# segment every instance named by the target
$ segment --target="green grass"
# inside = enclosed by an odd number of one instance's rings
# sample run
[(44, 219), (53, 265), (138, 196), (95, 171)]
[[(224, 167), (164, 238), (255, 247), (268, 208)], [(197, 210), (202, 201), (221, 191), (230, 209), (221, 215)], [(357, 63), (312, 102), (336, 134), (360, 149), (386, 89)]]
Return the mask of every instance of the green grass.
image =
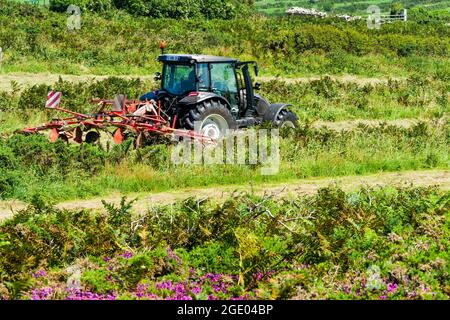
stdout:
[(97, 147), (81, 146), (66, 146), (62, 143), (50, 144), (45, 137), (14, 137), (1, 141), (0, 150), (0, 160), (3, 166), (0, 183), (0, 197), (5, 198), (16, 198), (28, 201), (38, 194), (54, 201), (105, 195), (112, 192), (151, 192), (220, 185), (272, 183), (302, 178), (360, 175), (382, 172), (439, 168), (447, 169), (449, 164), (448, 135), (449, 127), (420, 124), (409, 129), (402, 129), (394, 127), (359, 128), (352, 131), (339, 133), (330, 130), (301, 128), (294, 134), (282, 139), (280, 149), (281, 162), (278, 173), (268, 176), (261, 175), (262, 162), (256, 165), (174, 165), (171, 161), (171, 148), (163, 145), (150, 146), (140, 150), (131, 150), (124, 144), (105, 151)]
[[(281, 161), (279, 172), (273, 176), (264, 176), (260, 174), (261, 165), (174, 166), (170, 160), (170, 147), (162, 145), (151, 146), (143, 150), (129, 150), (126, 144), (109, 148), (56, 144), (50, 144), (44, 136), (24, 137), (12, 135), (15, 130), (37, 126), (60, 114), (42, 108), (50, 86), (44, 85), (29, 87), (20, 92), (0, 94), (0, 130), (4, 136), (0, 150), (0, 161), (4, 167), (0, 181), (0, 197), (29, 200), (37, 193), (56, 200), (72, 199), (103, 195), (112, 192), (146, 192), (175, 190), (184, 188), (234, 184), (279, 182), (302, 178), (359, 175), (388, 171), (413, 170), (436, 168), (448, 168), (448, 125), (434, 127), (435, 123), (421, 124), (408, 129), (382, 126), (374, 129), (363, 127), (341, 133), (324, 129), (311, 129), (303, 126), (306, 121), (316, 120), (371, 119), (396, 119), (417, 117), (433, 119), (448, 116), (448, 84), (438, 80), (424, 79), (417, 75), (401, 82), (394, 81), (384, 84), (360, 86), (324, 78), (304, 83), (287, 83), (280, 81), (264, 82), (262, 94), (272, 101), (293, 102), (292, 109), (300, 116), (302, 127), (294, 136), (285, 137), (281, 144)], [(109, 78), (105, 80), (78, 84), (62, 81), (50, 87), (63, 92), (63, 107), (89, 113), (88, 101), (93, 97), (111, 98), (117, 93), (123, 93), (135, 98), (146, 89), (150, 91), (151, 85), (134, 79)]]

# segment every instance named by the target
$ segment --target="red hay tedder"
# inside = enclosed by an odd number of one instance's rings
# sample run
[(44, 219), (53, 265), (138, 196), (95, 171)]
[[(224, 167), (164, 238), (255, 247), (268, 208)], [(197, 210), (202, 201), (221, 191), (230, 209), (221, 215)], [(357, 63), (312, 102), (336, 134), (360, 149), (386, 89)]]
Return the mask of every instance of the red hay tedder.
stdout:
[(115, 143), (120, 144), (129, 136), (135, 136), (135, 146), (139, 147), (143, 145), (144, 141), (154, 134), (175, 138), (184, 137), (207, 143), (213, 143), (214, 139), (191, 130), (181, 129), (175, 129), (176, 116), (170, 124), (169, 117), (162, 111), (160, 102), (157, 103), (153, 100), (148, 101), (129, 100), (123, 95), (118, 95), (112, 100), (107, 100), (93, 99), (91, 103), (96, 103), (98, 107), (96, 112), (92, 114), (85, 114), (76, 112), (59, 107), (62, 95), (61, 92), (52, 92), (48, 92), (46, 108), (64, 112), (73, 116), (61, 119), (54, 119), (48, 123), (38, 127), (22, 129), (21, 133), (28, 134), (32, 134), (50, 130), (50, 139), (52, 143), (60, 139), (67, 142), (72, 140), (78, 143), (94, 143), (98, 141), (100, 137), (100, 133), (104, 132), (113, 137)]

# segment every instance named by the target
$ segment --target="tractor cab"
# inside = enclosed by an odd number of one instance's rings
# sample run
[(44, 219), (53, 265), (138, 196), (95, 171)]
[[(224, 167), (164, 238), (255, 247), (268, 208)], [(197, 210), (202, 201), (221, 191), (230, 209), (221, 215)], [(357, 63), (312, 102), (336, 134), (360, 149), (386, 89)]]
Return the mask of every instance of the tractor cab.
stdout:
[[(158, 74), (158, 77), (161, 81), (161, 90), (173, 96), (183, 97), (197, 93), (211, 93), (223, 98), (229, 106), (231, 112), (236, 116), (240, 116), (244, 114), (247, 109), (253, 109), (253, 105), (254, 89), (250, 75), (248, 65), (254, 62), (241, 62), (236, 59), (203, 55), (186, 55), (164, 54), (159, 56), (158, 60), (163, 63), (162, 74)], [(257, 67), (255, 63), (255, 73), (257, 73)]]

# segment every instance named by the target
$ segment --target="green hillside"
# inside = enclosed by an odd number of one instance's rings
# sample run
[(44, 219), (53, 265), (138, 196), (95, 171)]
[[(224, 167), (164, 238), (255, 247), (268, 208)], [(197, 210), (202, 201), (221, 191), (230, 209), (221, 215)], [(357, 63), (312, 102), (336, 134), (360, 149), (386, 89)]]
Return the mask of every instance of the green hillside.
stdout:
[[(282, 15), (287, 8), (294, 7), (314, 8), (323, 11), (335, 13), (343, 13), (357, 15), (361, 15), (366, 14), (367, 8), (371, 5), (375, 5), (379, 6), (382, 12), (388, 12), (391, 4), (393, 0), (371, 0), (359, 1), (337, 0), (333, 1), (327, 0), (256, 0), (255, 5), (258, 11), (270, 15)], [(427, 0), (423, 1), (413, 0), (402, 0), (401, 2), (405, 8), (409, 9), (421, 7), (429, 11), (448, 11), (450, 7), (450, 1), (446, 0)]]

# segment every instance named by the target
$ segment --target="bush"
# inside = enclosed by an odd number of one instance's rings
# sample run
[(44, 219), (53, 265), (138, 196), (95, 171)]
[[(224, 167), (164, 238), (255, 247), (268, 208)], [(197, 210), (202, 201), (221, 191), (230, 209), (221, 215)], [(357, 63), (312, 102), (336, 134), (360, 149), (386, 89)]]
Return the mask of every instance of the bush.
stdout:
[[(449, 194), (433, 188), (402, 188), (386, 187), (373, 189), (363, 188), (355, 192), (347, 193), (337, 188), (325, 188), (311, 196), (298, 196), (293, 199), (276, 201), (267, 196), (257, 197), (245, 194), (221, 204), (188, 200), (169, 206), (153, 208), (134, 217), (128, 209), (121, 212), (129, 218), (118, 220), (109, 215), (119, 211), (108, 209), (109, 213), (59, 210), (39, 201), (0, 225), (0, 277), (6, 285), (2, 292), (3, 298), (44, 299), (204, 299), (290, 299), (294, 298), (323, 299), (398, 299), (448, 298), (446, 271), (448, 250)], [(76, 271), (79, 275), (77, 288), (70, 288), (67, 284)]]
[(101, 12), (106, 12), (112, 10), (113, 8), (122, 9), (135, 16), (146, 16), (154, 18), (191, 19), (202, 17), (213, 19), (230, 19), (235, 17), (239, 14), (241, 10), (246, 10), (246, 6), (238, 3), (233, 0), (205, 0), (195, 1), (173, 0), (103, 0), (99, 1), (87, 0), (50, 0), (50, 9), (57, 12), (64, 12), (68, 9), (69, 5), (77, 5), (82, 11)]
[[(113, 9), (114, 5), (114, 0), (50, 0), (50, 10), (58, 12), (68, 12), (69, 6), (73, 5), (74, 6), (78, 6), (81, 10), (81, 12), (85, 11), (85, 10), (93, 12), (105, 12)], [(72, 13), (71, 11), (67, 13)]]

